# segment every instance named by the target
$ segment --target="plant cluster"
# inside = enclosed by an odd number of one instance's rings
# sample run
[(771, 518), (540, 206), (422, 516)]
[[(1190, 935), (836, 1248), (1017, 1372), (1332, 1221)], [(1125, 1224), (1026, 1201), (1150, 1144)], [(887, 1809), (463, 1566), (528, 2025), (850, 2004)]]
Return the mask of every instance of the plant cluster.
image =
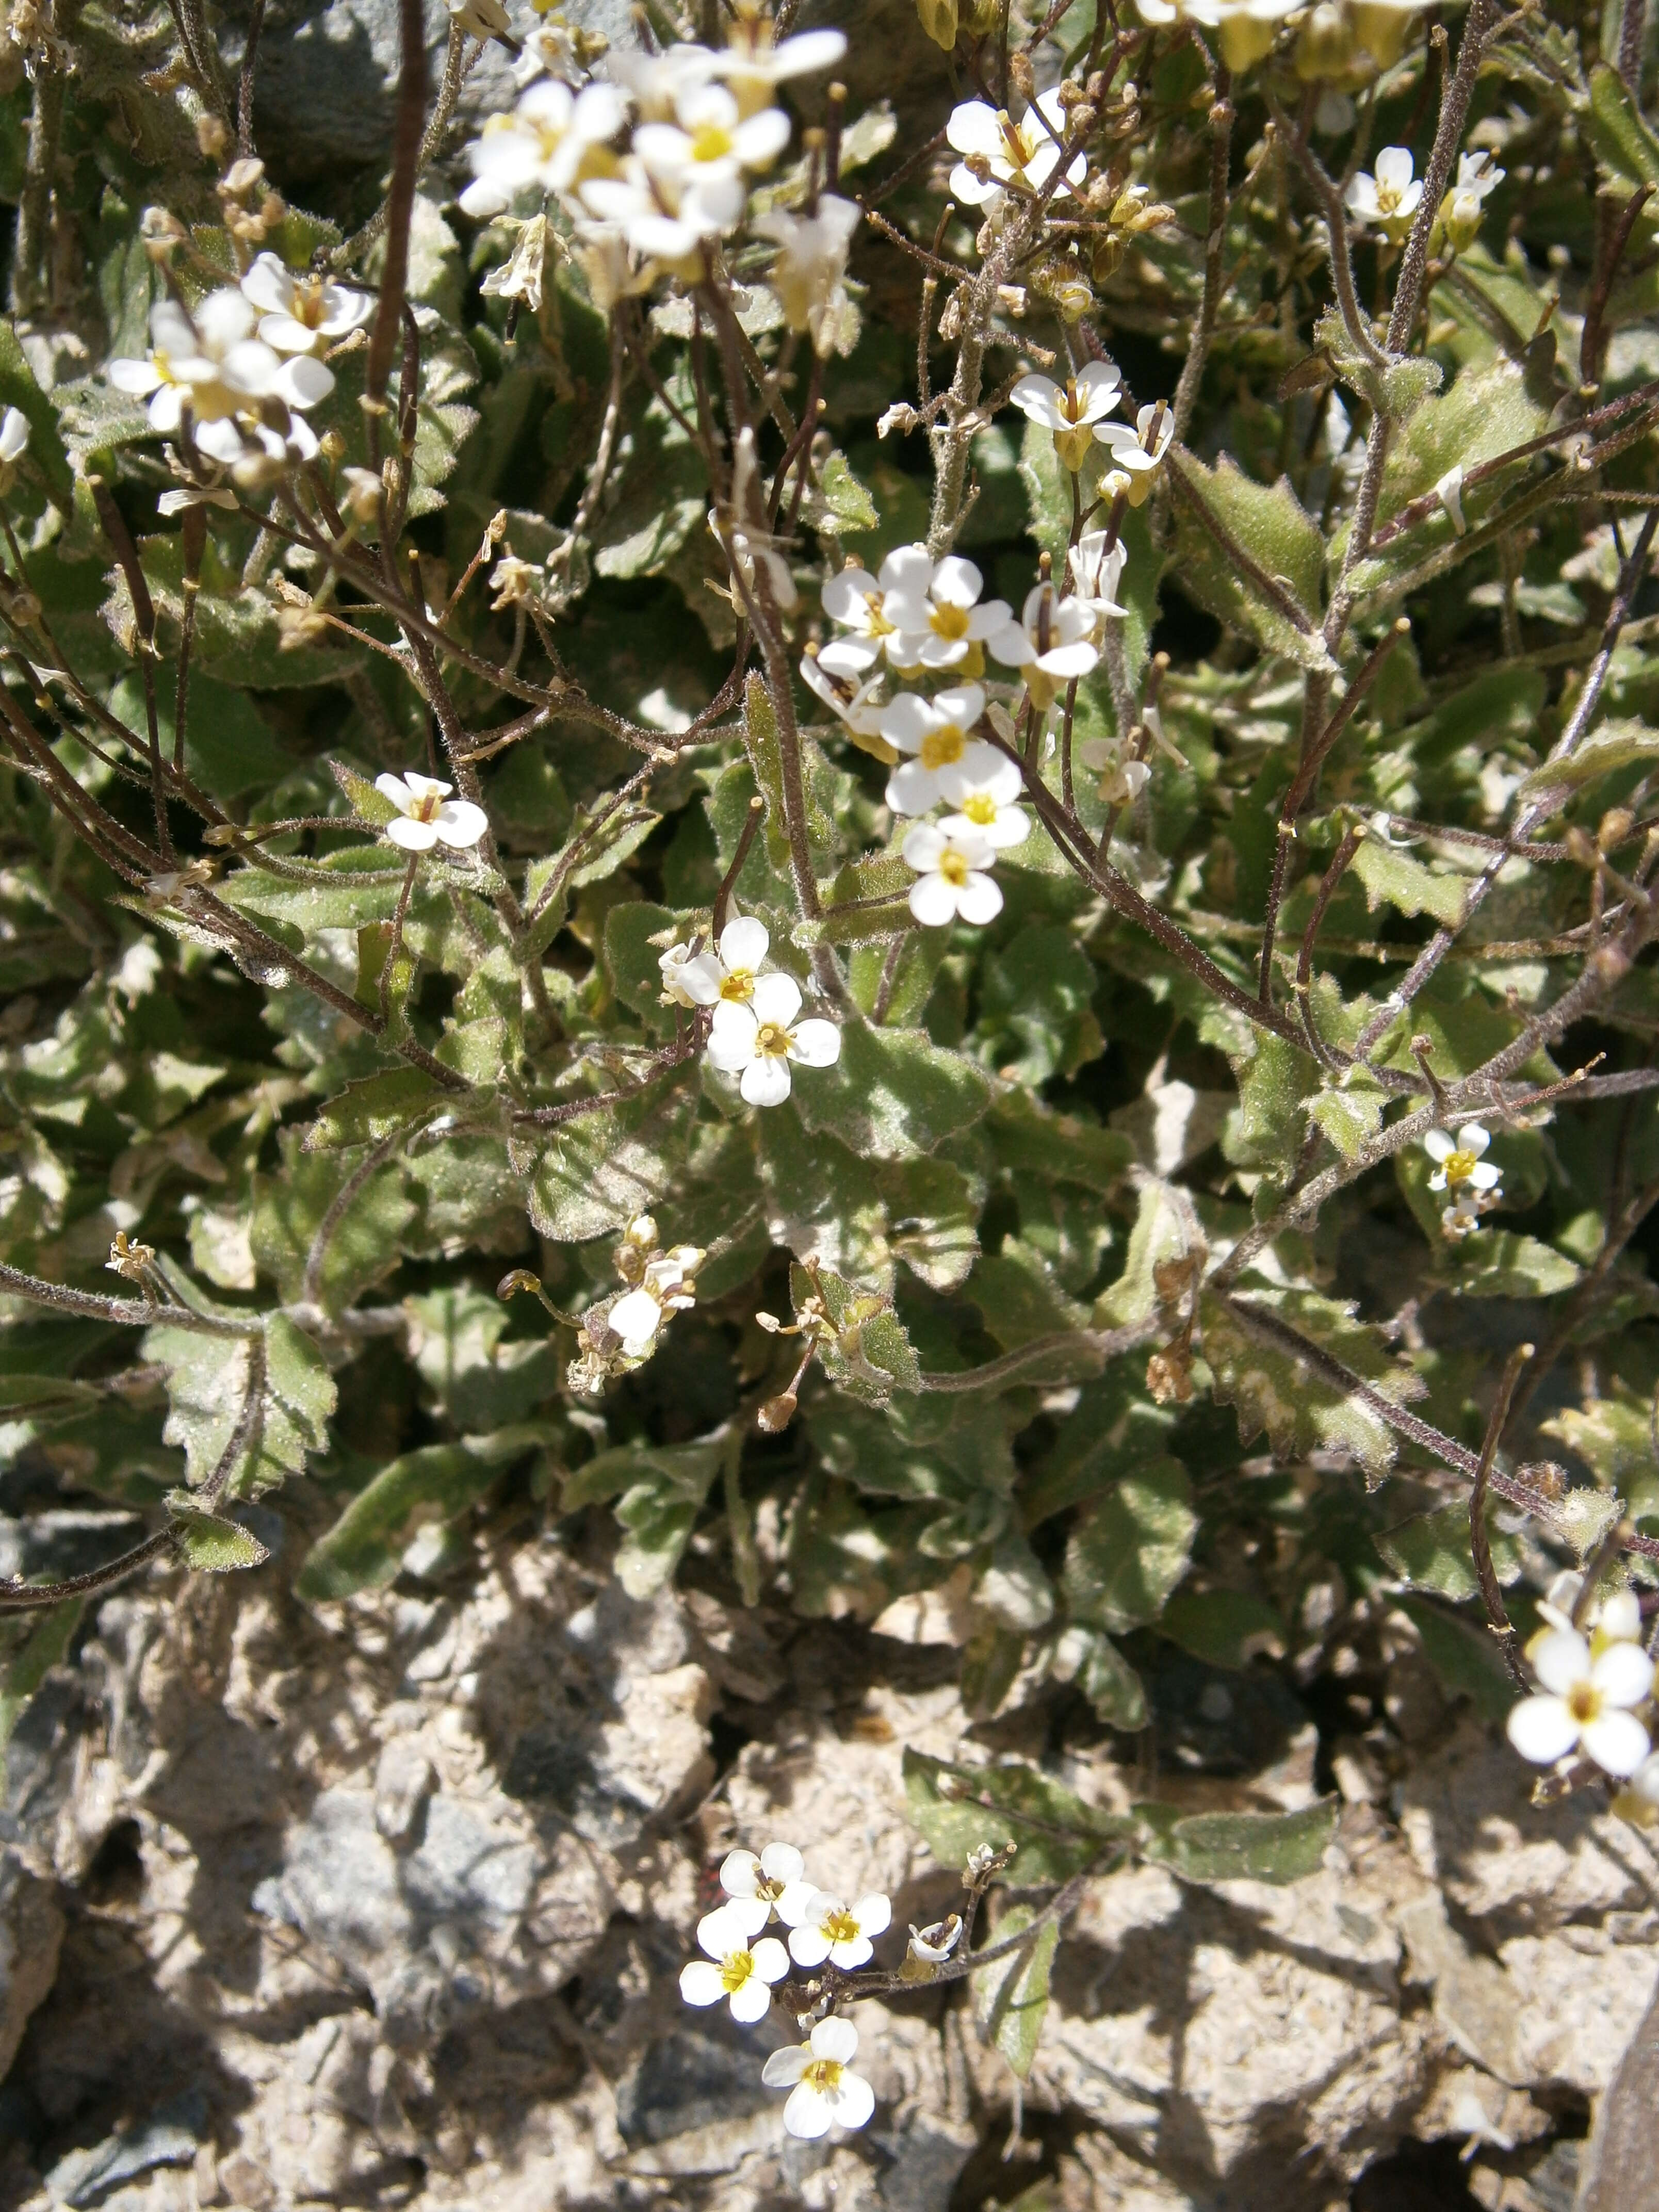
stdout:
[[(919, 0), (917, 111), (848, 100), (846, 37), (738, 0), (694, 23), (662, 0), (625, 52), (546, 8), (456, 0), (441, 68), (404, 0), (387, 189), (304, 210), (259, 134), (259, 12), (233, 81), (198, 1), (62, 0), (7, 15), (0, 191), (16, 204), (9, 321), (0, 326), (0, 1410), (24, 1498), (57, 1482), (143, 1509), (154, 1532), (112, 1562), (0, 1587), (16, 1626), (0, 1708), (12, 1717), (106, 1588), (159, 1561), (210, 1573), (262, 1565), (260, 1495), (301, 1480), (317, 1532), (296, 1583), (311, 1602), (461, 1565), (476, 1518), (616, 1514), (616, 1574), (638, 1596), (674, 1577), (955, 1642), (972, 1714), (1062, 1697), (1103, 1734), (1146, 1726), (1146, 1664), (1168, 1643), (1228, 1668), (1277, 1654), (1306, 1682), (1391, 1618), (1560, 1790), (1613, 1780), (1632, 1820), (1659, 1811), (1650, 1733), (1659, 1355), (1647, 1219), (1659, 1193), (1655, 538), (1659, 175), (1644, 7), (1398, 0)], [(1106, 1815), (1028, 1765), (911, 1763), (917, 1821), (968, 1886), (960, 1916), (913, 1937), (902, 1978), (979, 1976), (993, 2032), (1028, 2067), (1060, 1921), (1086, 1880), (1136, 1853), (1198, 1880), (1307, 1872), (1334, 1813)], [(805, 2041), (767, 2063), (800, 2135), (870, 2116), (846, 2018), (889, 1908), (806, 1893), (795, 1852), (731, 1857), (684, 1993), (757, 2018), (787, 1976)], [(1049, 1890), (969, 1956), (977, 1900), (1013, 1865)], [(481, 121), (468, 90), (488, 48), (513, 58), (513, 92)]]

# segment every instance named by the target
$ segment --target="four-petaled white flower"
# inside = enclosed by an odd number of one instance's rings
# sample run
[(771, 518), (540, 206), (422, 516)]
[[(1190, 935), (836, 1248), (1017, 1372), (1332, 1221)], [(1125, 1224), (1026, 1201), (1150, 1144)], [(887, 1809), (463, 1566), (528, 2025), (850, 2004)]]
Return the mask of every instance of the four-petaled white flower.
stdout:
[[(1042, 94), (1018, 123), (980, 100), (961, 103), (952, 112), (945, 128), (949, 144), (966, 158), (951, 171), (949, 191), (960, 204), (975, 206), (999, 204), (1011, 185), (1038, 195), (1048, 186), (1060, 164), (1068, 125), (1057, 86)], [(1087, 163), (1080, 151), (1068, 164), (1052, 196), (1061, 198), (1083, 179)]]
[(1110, 461), (1102, 489), (1115, 496), (1121, 491), (1133, 507), (1143, 505), (1152, 491), (1153, 477), (1173, 439), (1175, 417), (1168, 404), (1161, 400), (1140, 407), (1134, 427), (1109, 422), (1096, 425), (1093, 436), (1109, 449)]
[(454, 849), (475, 848), (489, 826), (483, 809), (469, 800), (451, 799), (452, 784), (410, 771), (401, 776), (387, 774), (377, 776), (375, 788), (398, 810), (381, 832), (389, 842), (410, 854), (428, 851), (440, 842)]
[(772, 19), (754, 9), (738, 11), (727, 27), (728, 46), (713, 57), (712, 72), (733, 91), (744, 116), (750, 115), (766, 104), (774, 88), (780, 83), (833, 66), (847, 52), (847, 40), (841, 31), (828, 28), (803, 32), (776, 43)]
[(1479, 1212), (1471, 1196), (1464, 1194), (1454, 1204), (1443, 1208), (1441, 1217), (1441, 1233), (1450, 1243), (1461, 1243), (1481, 1231), (1482, 1225)]
[(748, 2025), (762, 2020), (771, 2008), (771, 1986), (788, 1973), (789, 1960), (783, 1944), (772, 1936), (754, 1940), (744, 1919), (726, 1905), (703, 1917), (697, 1925), (697, 1942), (708, 1957), (689, 1962), (682, 1970), (679, 1986), (684, 2001), (698, 2008), (716, 2004), (725, 1996), (733, 2019)]
[(884, 615), (896, 634), (886, 643), (889, 658), (899, 669), (939, 671), (958, 665), (969, 659), (973, 647), (1006, 623), (1011, 611), (1000, 599), (978, 605), (984, 582), (980, 569), (972, 562), (954, 554), (933, 563), (922, 545), (917, 544), (898, 550), (884, 565)]
[(1116, 590), (1128, 557), (1127, 549), (1121, 540), (1108, 547), (1108, 533), (1104, 530), (1085, 532), (1077, 544), (1069, 549), (1068, 561), (1078, 601), (1090, 610), (1095, 620), (1097, 638), (1105, 617), (1121, 617), (1127, 611), (1116, 600)]
[(687, 957), (684, 946), (672, 946), (659, 961), (665, 990), (670, 990), (679, 1004), (705, 1008), (721, 1003), (746, 1004), (753, 998), (760, 964), (767, 954), (769, 940), (766, 927), (753, 917), (738, 917), (726, 925), (715, 948), (706, 949), (694, 957)]
[(1062, 599), (1051, 580), (1043, 579), (1028, 593), (1018, 623), (1010, 622), (988, 640), (988, 650), (998, 661), (1020, 669), (1033, 696), (1045, 705), (1056, 686), (1091, 673), (1099, 660), (1099, 652), (1091, 637), (1096, 621), (1091, 609), (1075, 598)]
[(792, 2088), (783, 2114), (785, 2129), (792, 2135), (809, 2141), (823, 2136), (833, 2124), (852, 2130), (866, 2124), (874, 2110), (874, 2094), (867, 2081), (849, 2069), (858, 2045), (857, 2031), (848, 2021), (835, 2016), (817, 2024), (807, 2044), (784, 2047), (769, 2054), (761, 2076), (767, 2087)]
[(796, 1020), (803, 998), (798, 984), (786, 974), (772, 974), (758, 978), (746, 1003), (723, 1000), (715, 1007), (707, 1051), (708, 1062), (720, 1072), (739, 1076), (739, 1093), (745, 1103), (758, 1106), (775, 1105), (788, 1097), (791, 1089), (790, 1062), (817, 1067), (831, 1066), (840, 1058), (841, 1034), (834, 1023), (819, 1018)]
[(757, 216), (750, 226), (755, 233), (775, 242), (779, 250), (768, 274), (768, 282), (781, 304), (788, 329), (811, 333), (816, 352), (825, 356), (835, 350), (842, 329), (840, 312), (847, 296), (842, 286), (851, 241), (862, 216), (856, 204), (831, 194), (822, 194), (814, 213), (807, 216), (781, 210)]
[(1064, 466), (1074, 473), (1081, 469), (1092, 441), (1093, 427), (1115, 409), (1121, 393), (1121, 380), (1117, 368), (1107, 362), (1090, 362), (1062, 386), (1047, 376), (1033, 374), (1022, 378), (1012, 388), (1010, 400), (1030, 420), (1053, 432), (1056, 453)]
[(1345, 197), (1349, 211), (1359, 222), (1379, 228), (1392, 236), (1402, 233), (1413, 219), (1423, 198), (1423, 184), (1413, 177), (1413, 160), (1409, 149), (1390, 145), (1377, 154), (1375, 173), (1360, 171), (1350, 179)]
[(257, 329), (259, 338), (281, 354), (308, 355), (350, 333), (367, 321), (375, 305), (371, 295), (319, 276), (292, 272), (273, 252), (261, 252), (240, 282), (244, 298), (263, 312)]
[(1459, 193), (1469, 193), (1479, 202), (1483, 202), (1504, 179), (1507, 172), (1497, 167), (1494, 157), (1488, 150), (1460, 153), (1457, 175), (1454, 190)]
[(915, 757), (896, 769), (886, 787), (887, 803), (896, 813), (920, 816), (944, 795), (940, 771), (962, 761), (970, 746), (970, 732), (984, 712), (985, 698), (981, 686), (972, 684), (941, 690), (930, 701), (911, 693), (900, 694), (881, 714), (881, 734), (896, 750)]
[(790, 125), (782, 110), (767, 107), (745, 117), (726, 87), (706, 80), (683, 86), (675, 97), (673, 119), (639, 123), (620, 174), (595, 176), (581, 187), (583, 203), (594, 215), (619, 226), (631, 247), (671, 264), (684, 264), (696, 255), (702, 241), (735, 228), (746, 207), (744, 173), (769, 167), (788, 141)]
[(1099, 775), (1099, 797), (1109, 805), (1132, 805), (1150, 781), (1151, 769), (1145, 761), (1124, 757), (1119, 740), (1098, 738), (1084, 742), (1076, 748), (1079, 762)]
[(1648, 1732), (1632, 1710), (1649, 1698), (1654, 1681), (1654, 1664), (1638, 1644), (1619, 1638), (1605, 1643), (1598, 1653), (1583, 1634), (1570, 1627), (1551, 1627), (1532, 1640), (1527, 1656), (1542, 1690), (1512, 1707), (1506, 1723), (1510, 1741), (1522, 1756), (1536, 1764), (1552, 1765), (1579, 1747), (1607, 1773), (1622, 1778), (1633, 1776), (1650, 1754)]
[(1254, 64), (1271, 50), (1279, 22), (1303, 3), (1303, 0), (1137, 0), (1137, 11), (1143, 23), (1160, 27), (1179, 21), (1191, 21), (1216, 33), (1227, 66), (1236, 73)]
[(918, 876), (908, 894), (909, 910), (922, 927), (942, 927), (958, 918), (975, 927), (988, 923), (1002, 909), (1002, 891), (988, 872), (995, 860), (995, 850), (981, 830), (973, 826), (951, 831), (929, 822), (918, 822), (907, 832), (901, 848), (902, 860)]
[(944, 799), (957, 810), (945, 817), (939, 826), (951, 838), (975, 833), (996, 852), (1009, 850), (1024, 842), (1030, 832), (1029, 818), (1018, 802), (1024, 781), (1018, 764), (990, 744), (977, 741), (968, 747), (961, 759), (939, 770), (938, 782)]
[[(190, 314), (170, 296), (151, 307), (152, 349), (148, 361), (115, 358), (106, 371), (115, 388), (147, 399), (150, 428), (164, 435), (178, 435), (188, 410), (197, 447), (210, 458), (234, 467), (248, 462), (280, 467), (289, 460), (314, 459), (319, 442), (301, 413), (327, 398), (334, 386), (334, 375), (320, 362), (301, 356), (285, 359), (254, 332), (255, 307), (240, 290), (227, 287), (210, 294)], [(267, 419), (270, 402), (280, 403), (280, 425)]]
[(719, 1879), (729, 1901), (724, 1910), (757, 1936), (774, 1912), (788, 1927), (799, 1923), (817, 1890), (805, 1880), (805, 1863), (801, 1853), (793, 1845), (775, 1842), (765, 1846), (758, 1856), (743, 1848), (730, 1852), (721, 1864)]
[(617, 87), (594, 82), (575, 91), (560, 78), (550, 78), (530, 84), (512, 112), (491, 115), (466, 151), (475, 181), (459, 195), (463, 211), (477, 220), (501, 213), (520, 192), (533, 189), (542, 194), (569, 195), (585, 180), (617, 167), (605, 145), (623, 128), (627, 106)]
[(647, 1261), (641, 1283), (619, 1298), (605, 1316), (609, 1328), (623, 1340), (624, 1353), (630, 1358), (643, 1359), (649, 1357), (662, 1323), (672, 1313), (690, 1310), (696, 1303), (695, 1271), (706, 1255), (702, 1249), (683, 1244)]
[(792, 1929), (788, 1940), (789, 1955), (800, 1966), (810, 1969), (828, 1962), (850, 1972), (866, 1964), (872, 1955), (872, 1937), (886, 1930), (890, 1920), (890, 1899), (879, 1893), (866, 1893), (850, 1906), (830, 1893), (817, 1889), (805, 1903), (801, 1918)]
[(27, 419), (16, 406), (8, 406), (0, 422), (0, 464), (9, 467), (21, 459), (28, 444), (30, 428)]
[(1455, 1135), (1437, 1128), (1429, 1131), (1423, 1140), (1424, 1148), (1437, 1164), (1428, 1182), (1430, 1190), (1446, 1190), (1455, 1195), (1466, 1187), (1477, 1194), (1493, 1191), (1501, 1181), (1501, 1171), (1483, 1159), (1491, 1142), (1489, 1133), (1479, 1122), (1469, 1122)]
[(842, 720), (855, 740), (890, 764), (896, 757), (881, 733), (882, 708), (876, 700), (880, 678), (866, 673), (871, 665), (859, 641), (839, 639), (818, 651), (805, 653), (799, 665), (800, 676), (815, 695)]

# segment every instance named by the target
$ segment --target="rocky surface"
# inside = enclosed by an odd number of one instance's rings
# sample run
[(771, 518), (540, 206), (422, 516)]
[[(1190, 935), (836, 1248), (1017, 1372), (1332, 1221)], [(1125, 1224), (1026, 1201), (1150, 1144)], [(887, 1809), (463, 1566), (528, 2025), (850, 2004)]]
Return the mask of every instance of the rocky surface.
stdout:
[[(148, 1584), (106, 1601), (72, 1661), (51, 1676), (9, 1751), (0, 1888), (0, 2203), (191, 2212), (198, 2206), (416, 2206), (426, 2212), (540, 2212), (546, 2205), (957, 2212), (1045, 2184), (1047, 2205), (1181, 2212), (1430, 2204), (1413, 2159), (1443, 2157), (1477, 2202), (1520, 2211), (1571, 2204), (1577, 2136), (1659, 1981), (1651, 1857), (1588, 1799), (1533, 1809), (1526, 1775), (1486, 1727), (1445, 1711), (1390, 1791), (1350, 1747), (1340, 1838), (1322, 1873), (1294, 1887), (1185, 1888), (1154, 1867), (1104, 1880), (1084, 1901), (1059, 1952), (1054, 2003), (1024, 2096), (942, 1991), (863, 2008), (859, 2025), (878, 2110), (866, 2134), (828, 2148), (789, 2142), (758, 2063), (782, 2028), (745, 2033), (679, 2005), (674, 1983), (719, 1855), (735, 1839), (797, 1838), (827, 1885), (891, 1893), (896, 1926), (934, 1914), (954, 1887), (903, 1817), (903, 1748), (990, 1756), (1045, 1747), (1060, 1778), (1109, 1803), (1145, 1785), (1045, 1692), (974, 1729), (957, 1702), (952, 1651), (732, 1607), (702, 1592), (640, 1603), (550, 1539), (520, 1535), (481, 1550), (474, 1573), (307, 1611), (278, 1575)], [(1157, 1788), (1194, 1805), (1304, 1802), (1315, 1787), (1316, 1733), (1276, 1675), (1233, 1677), (1234, 1725), (1276, 1756), (1240, 1779), (1223, 1734), (1163, 1774)]]

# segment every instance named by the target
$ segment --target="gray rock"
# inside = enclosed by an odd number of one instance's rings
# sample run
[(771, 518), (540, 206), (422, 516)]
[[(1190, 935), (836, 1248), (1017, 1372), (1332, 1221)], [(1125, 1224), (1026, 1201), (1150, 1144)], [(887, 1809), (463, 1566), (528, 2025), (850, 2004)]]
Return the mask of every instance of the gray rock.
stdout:
[(51, 1990), (56, 1973), (65, 1922), (53, 1886), (29, 1872), (9, 1852), (0, 1852), (0, 2078), (9, 2070), (30, 2015)]
[(651, 2043), (617, 2087), (617, 2128), (630, 2149), (659, 2143), (684, 2134), (740, 2120), (777, 2104), (776, 2094), (762, 2084), (761, 2071), (769, 2050), (782, 2039), (781, 2033), (769, 2038), (763, 2028), (738, 2028), (722, 2010), (716, 2016), (685, 2021)]
[(116, 2131), (92, 2148), (70, 2152), (57, 2161), (46, 2176), (46, 2185), (55, 2202), (78, 2209), (95, 2204), (120, 2185), (161, 2167), (193, 2164), (207, 2120), (207, 2099), (196, 2090), (157, 2110), (138, 2127)]

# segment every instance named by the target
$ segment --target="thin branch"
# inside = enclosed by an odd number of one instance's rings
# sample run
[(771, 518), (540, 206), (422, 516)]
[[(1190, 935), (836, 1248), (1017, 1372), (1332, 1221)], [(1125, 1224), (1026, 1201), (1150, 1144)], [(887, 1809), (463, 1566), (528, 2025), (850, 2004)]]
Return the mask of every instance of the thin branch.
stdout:
[(1485, 1516), (1485, 1501), (1512, 1398), (1522, 1371), (1534, 1352), (1531, 1344), (1522, 1344), (1511, 1352), (1501, 1378), (1489, 1419), (1470, 1498), (1470, 1528), (1472, 1559), (1492, 1632), (1498, 1638), (1510, 1675), (1523, 1693), (1531, 1688), (1521, 1660), (1519, 1638), (1507, 1614), (1492, 1560)]
[(185, 1306), (163, 1308), (156, 1302), (81, 1291), (40, 1279), (0, 1263), (0, 1293), (29, 1299), (65, 1316), (147, 1328), (164, 1320), (167, 1326), (194, 1333), (228, 1338), (250, 1338), (264, 1334), (264, 1316), (229, 1317), (204, 1314)]

